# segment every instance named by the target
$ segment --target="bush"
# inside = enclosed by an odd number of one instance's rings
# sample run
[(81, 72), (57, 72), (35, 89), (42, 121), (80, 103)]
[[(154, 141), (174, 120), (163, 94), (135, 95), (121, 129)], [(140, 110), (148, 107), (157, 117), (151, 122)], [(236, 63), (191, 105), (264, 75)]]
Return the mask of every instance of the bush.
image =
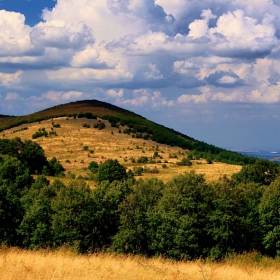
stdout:
[(89, 170), (93, 173), (97, 173), (98, 171), (99, 166), (97, 162), (93, 161), (91, 162), (90, 163), (88, 167)]
[(58, 158), (54, 157), (48, 162), (48, 166), (44, 166), (42, 173), (42, 174), (52, 176), (57, 176), (64, 177), (64, 173), (63, 173), (65, 170), (63, 166), (61, 164), (57, 159)]
[(104, 123), (102, 122), (98, 122), (100, 123), (94, 124), (94, 128), (98, 128), (100, 130), (104, 129), (106, 127)]
[(177, 165), (189, 166), (193, 165), (192, 164), (189, 158), (184, 158), (179, 162), (178, 161)]
[(147, 156), (141, 156), (141, 157), (137, 159), (137, 163), (147, 163), (149, 160)]
[(109, 159), (99, 166), (98, 171), (98, 180), (99, 182), (107, 180), (110, 182), (114, 182), (112, 181), (117, 180), (121, 181), (127, 178), (127, 174), (124, 166), (123, 166), (116, 160)]

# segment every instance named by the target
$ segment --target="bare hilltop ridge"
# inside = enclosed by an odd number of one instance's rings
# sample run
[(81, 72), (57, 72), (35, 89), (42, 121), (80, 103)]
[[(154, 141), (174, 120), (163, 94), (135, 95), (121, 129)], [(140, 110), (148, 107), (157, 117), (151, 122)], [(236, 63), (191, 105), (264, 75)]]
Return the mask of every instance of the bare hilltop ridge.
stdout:
[(234, 173), (239, 172), (243, 163), (249, 162), (250, 158), (201, 142), (173, 130), (152, 122), (134, 113), (108, 103), (95, 100), (86, 100), (60, 105), (25, 116), (0, 118), (0, 137), (10, 139), (18, 137), (24, 140), (28, 139), (35, 141), (43, 148), (48, 159), (56, 157), (66, 170), (66, 177), (73, 178), (89, 178), (88, 164), (94, 160), (99, 164), (108, 159), (116, 159), (129, 170), (130, 169), (136, 173), (142, 168), (141, 176), (148, 177), (156, 177), (166, 181), (178, 174), (192, 170), (205, 174), (206, 179), (215, 180), (224, 175), (230, 176)]

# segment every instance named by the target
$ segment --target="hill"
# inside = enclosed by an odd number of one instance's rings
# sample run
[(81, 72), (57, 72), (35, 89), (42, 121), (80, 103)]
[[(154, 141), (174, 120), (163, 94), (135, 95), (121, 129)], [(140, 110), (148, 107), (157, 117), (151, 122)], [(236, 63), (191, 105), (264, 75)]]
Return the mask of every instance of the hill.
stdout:
[(205, 158), (210, 162), (214, 160), (218, 162), (223, 162), (233, 164), (244, 164), (253, 163), (256, 159), (244, 156), (235, 152), (228, 151), (200, 141), (195, 140), (191, 137), (174, 130), (152, 122), (143, 117), (132, 112), (113, 105), (108, 103), (95, 100), (84, 100), (56, 106), (28, 115), (24, 116), (4, 118), (0, 119), (0, 132), (12, 128), (25, 124), (48, 120), (59, 117), (72, 117), (76, 119), (86, 118), (90, 120), (98, 119), (107, 120), (112, 128), (121, 128), (124, 133), (130, 135), (135, 138), (154, 141), (161, 144), (165, 144), (171, 146), (176, 146), (188, 150), (192, 152), (189, 157), (195, 159)]
[[(125, 254), (141, 254), (147, 256), (159, 256), (179, 260), (211, 259), (220, 260), (231, 254), (255, 251), (274, 257), (279, 256), (278, 241), (274, 234), (278, 229), (279, 166), (268, 161), (259, 159), (250, 165), (239, 166), (218, 162), (218, 155), (233, 155), (232, 159), (250, 159), (206, 144), (149, 121), (142, 117), (126, 110), (102, 103), (98, 107), (91, 106), (91, 102), (81, 101), (60, 106), (63, 115), (59, 116), (55, 115), (57, 107), (36, 113), (38, 118), (36, 122), (34, 115), (22, 117), (22, 123), (16, 127), (12, 127), (18, 121), (17, 117), (9, 119), (11, 126), (0, 133), (2, 155), (0, 155), (0, 203), (3, 223), (0, 229), (0, 243), (27, 249), (46, 248), (68, 248), (78, 253), (112, 251)], [(61, 165), (57, 163), (57, 158), (66, 169), (65, 175), (60, 173)], [(200, 148), (200, 151), (188, 149), (187, 146)], [(50, 175), (63, 176), (61, 180)], [(50, 177), (35, 176), (42, 173)], [(76, 111), (68, 109), (77, 106)]]
[(3, 118), (11, 118), (13, 116), (5, 115), (0, 114), (0, 119)]

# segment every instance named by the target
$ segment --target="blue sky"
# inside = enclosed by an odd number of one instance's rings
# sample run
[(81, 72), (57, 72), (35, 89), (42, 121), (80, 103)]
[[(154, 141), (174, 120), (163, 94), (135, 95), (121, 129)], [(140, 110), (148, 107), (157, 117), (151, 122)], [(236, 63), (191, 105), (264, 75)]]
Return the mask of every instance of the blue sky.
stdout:
[(55, 6), (56, 2), (56, 0), (0, 0), (0, 9), (3, 9), (7, 11), (11, 11), (20, 13), (24, 15), (25, 17), (25, 23), (31, 26), (35, 26), (38, 22), (42, 20), (41, 17), (43, 9), (51, 9)]
[(151, 120), (179, 131), (199, 140), (225, 148), (258, 148), (275, 150), (280, 148), (280, 1), (276, 0), (229, 1), (211, 0), (196, 1), (190, 0), (78, 0), (0, 0), (0, 114), (21, 115), (27, 114), (59, 104), (85, 99), (99, 99), (133, 111)]

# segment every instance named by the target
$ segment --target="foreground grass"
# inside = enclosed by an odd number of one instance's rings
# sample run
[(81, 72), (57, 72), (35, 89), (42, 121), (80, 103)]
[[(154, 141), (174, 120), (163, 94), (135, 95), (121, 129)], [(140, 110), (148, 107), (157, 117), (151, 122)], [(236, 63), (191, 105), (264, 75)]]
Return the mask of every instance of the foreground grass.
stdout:
[(249, 254), (245, 256), (240, 256), (232, 257), (222, 263), (202, 263), (201, 261), (187, 262), (175, 262), (158, 258), (156, 259), (147, 259), (142, 257), (126, 256), (116, 256), (105, 254), (96, 254), (84, 256), (79, 256), (69, 252), (60, 251), (56, 252), (40, 251), (36, 252), (21, 250), (14, 248), (7, 249), (3, 247), (0, 251), (0, 279), (10, 280), (19, 279), (42, 279), (65, 279), (69, 280), (88, 279), (144, 279), (151, 280), (167, 279), (178, 280), (182, 279), (195, 280), (267, 280), (280, 279), (280, 261), (267, 259), (257, 260), (256, 254)]

